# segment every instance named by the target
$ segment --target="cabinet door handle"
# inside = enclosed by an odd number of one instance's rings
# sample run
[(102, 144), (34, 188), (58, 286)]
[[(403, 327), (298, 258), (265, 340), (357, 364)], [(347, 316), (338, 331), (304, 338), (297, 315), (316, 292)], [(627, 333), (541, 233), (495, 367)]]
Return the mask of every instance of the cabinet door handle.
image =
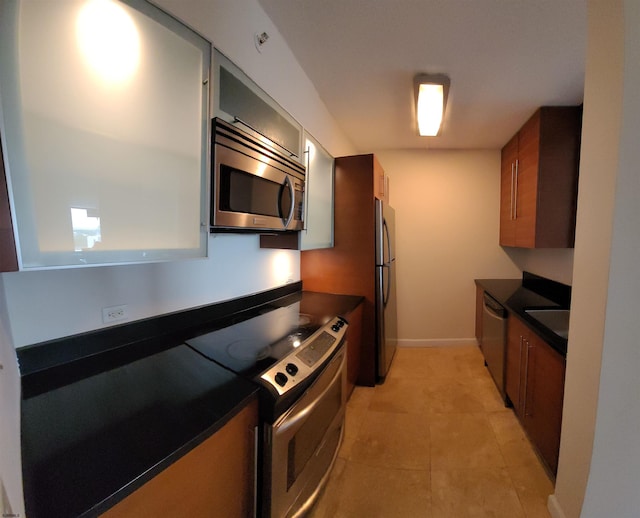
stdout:
[(515, 164), (515, 178), (514, 199), (514, 215), (513, 219), (517, 219), (517, 199), (518, 193), (519, 165), (519, 161), (520, 160), (516, 159)]
[(511, 175), (510, 196), (510, 220), (514, 220), (514, 212), (513, 208), (514, 204), (514, 190), (515, 186), (514, 177), (514, 170), (515, 165), (513, 161), (511, 164)]
[[(519, 370), (518, 374), (520, 377), (520, 381), (522, 378), (522, 356), (523, 344), (524, 340), (522, 335), (520, 335), (519, 340), (519, 360), (518, 364), (519, 366)], [(518, 405), (521, 409), (523, 405), (523, 396), (522, 383), (520, 383), (518, 387)]]
[(306, 156), (306, 166), (307, 168), (305, 178), (304, 203), (304, 211), (303, 230), (306, 231), (308, 230), (307, 226), (309, 211), (309, 196), (311, 181), (311, 172), (310, 168), (311, 164), (310, 162), (311, 158), (311, 149), (307, 142), (306, 147), (304, 152)]
[(258, 481), (258, 475), (260, 471), (260, 468), (258, 452), (260, 447), (260, 428), (256, 425), (253, 430), (253, 464), (254, 462), (253, 470), (253, 501), (252, 518), (256, 518), (257, 514), (259, 490)]
[(530, 412), (529, 412), (527, 408), (527, 404), (529, 397), (529, 389), (532, 388), (528, 386), (528, 373), (529, 369), (530, 357), (532, 347), (530, 342), (527, 339), (527, 347), (525, 369), (525, 379), (524, 400), (524, 404), (523, 413), (525, 417), (530, 417), (534, 415)]
[(266, 135), (250, 124), (243, 120), (235, 116), (234, 117), (234, 122), (239, 123), (245, 126), (268, 140), (275, 145), (282, 149), (292, 157), (299, 158), (299, 156), (295, 153)]

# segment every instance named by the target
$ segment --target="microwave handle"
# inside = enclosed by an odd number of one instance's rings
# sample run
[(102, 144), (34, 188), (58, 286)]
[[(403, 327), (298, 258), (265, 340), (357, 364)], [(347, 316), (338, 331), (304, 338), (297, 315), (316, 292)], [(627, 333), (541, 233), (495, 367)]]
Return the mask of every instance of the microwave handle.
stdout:
[(291, 206), (289, 214), (284, 224), (285, 229), (287, 229), (293, 217), (295, 208), (295, 192), (293, 183), (291, 181), (288, 175), (285, 177), (284, 188), (288, 187), (290, 192), (291, 200)]

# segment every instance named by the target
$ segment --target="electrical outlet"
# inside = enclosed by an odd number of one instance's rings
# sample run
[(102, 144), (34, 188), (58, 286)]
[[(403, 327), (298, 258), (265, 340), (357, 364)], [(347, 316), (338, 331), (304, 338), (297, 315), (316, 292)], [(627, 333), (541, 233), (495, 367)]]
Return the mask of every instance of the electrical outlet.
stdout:
[(117, 306), (106, 307), (102, 309), (103, 323), (109, 323), (126, 319), (127, 317), (127, 305), (121, 305)]

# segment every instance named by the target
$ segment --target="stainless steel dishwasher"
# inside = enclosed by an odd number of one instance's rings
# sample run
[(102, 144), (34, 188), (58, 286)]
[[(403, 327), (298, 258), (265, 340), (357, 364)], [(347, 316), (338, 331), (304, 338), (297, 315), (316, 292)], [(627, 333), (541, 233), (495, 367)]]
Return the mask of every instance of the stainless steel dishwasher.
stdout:
[(482, 330), (482, 351), (485, 359), (485, 363), (501, 395), (502, 399), (506, 402), (505, 381), (505, 370), (506, 354), (507, 312), (503, 306), (485, 292), (483, 299)]

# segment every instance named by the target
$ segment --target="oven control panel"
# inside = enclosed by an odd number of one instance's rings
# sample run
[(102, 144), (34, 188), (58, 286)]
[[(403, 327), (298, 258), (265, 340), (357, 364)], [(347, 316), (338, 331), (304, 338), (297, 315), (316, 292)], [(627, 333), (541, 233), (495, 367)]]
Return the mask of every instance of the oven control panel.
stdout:
[(322, 327), (289, 354), (262, 374), (260, 378), (274, 387), (279, 395), (283, 395), (315, 372), (342, 342), (348, 326), (347, 321), (341, 317), (336, 317)]

